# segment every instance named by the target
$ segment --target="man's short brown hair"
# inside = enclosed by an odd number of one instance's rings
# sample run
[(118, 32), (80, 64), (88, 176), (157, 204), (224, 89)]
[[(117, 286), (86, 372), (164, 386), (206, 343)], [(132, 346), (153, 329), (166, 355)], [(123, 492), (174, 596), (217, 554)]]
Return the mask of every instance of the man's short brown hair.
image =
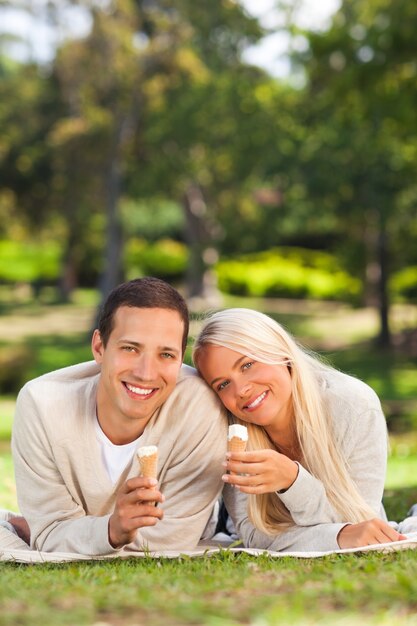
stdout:
[(117, 310), (122, 306), (142, 308), (159, 308), (177, 311), (184, 324), (182, 348), (184, 354), (186, 347), (189, 328), (189, 313), (185, 300), (177, 290), (164, 281), (153, 277), (145, 277), (132, 280), (121, 284), (111, 291), (103, 305), (100, 314), (98, 322), (98, 328), (104, 346), (106, 346), (114, 326), (114, 316)]

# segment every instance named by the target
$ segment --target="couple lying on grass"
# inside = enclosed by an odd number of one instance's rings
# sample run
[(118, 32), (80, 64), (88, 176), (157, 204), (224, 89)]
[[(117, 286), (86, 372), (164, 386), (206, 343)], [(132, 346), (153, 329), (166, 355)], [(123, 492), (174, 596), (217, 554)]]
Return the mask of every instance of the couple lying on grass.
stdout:
[[(119, 285), (108, 297), (92, 340), (93, 361), (56, 371), (29, 382), (18, 396), (12, 441), (20, 517), (4, 511), (0, 535), (0, 547), (22, 547), (49, 552), (57, 551), (91, 555), (117, 554), (121, 550), (190, 550), (214, 535), (213, 514), (221, 494), (235, 530), (245, 546), (278, 551), (324, 551), (402, 540), (405, 532), (417, 530), (417, 516), (399, 525), (387, 522), (382, 504), (387, 452), (386, 422), (377, 396), (366, 384), (326, 365), (300, 347), (280, 325), (262, 313), (244, 309), (231, 309), (209, 316), (195, 342), (193, 357), (198, 372), (182, 364), (188, 333), (188, 310), (182, 296), (166, 283), (154, 278), (143, 278)], [(159, 455), (158, 480), (140, 477), (135, 452), (139, 446), (157, 445)], [(228, 420), (249, 426), (248, 451), (226, 453)]]

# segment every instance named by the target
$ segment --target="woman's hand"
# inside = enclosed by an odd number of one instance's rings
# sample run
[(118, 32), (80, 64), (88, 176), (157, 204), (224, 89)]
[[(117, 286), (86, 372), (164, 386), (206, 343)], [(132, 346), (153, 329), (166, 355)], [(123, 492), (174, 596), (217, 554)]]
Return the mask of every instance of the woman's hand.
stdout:
[(222, 476), (223, 481), (235, 486), (241, 491), (248, 494), (257, 494), (270, 493), (287, 489), (293, 484), (297, 477), (299, 468), (297, 464), (288, 457), (273, 450), (269, 449), (246, 452), (237, 452), (227, 453), (227, 460), (223, 465), (230, 474), (226, 474)]
[(338, 535), (337, 540), (340, 548), (351, 548), (390, 542), (406, 539), (406, 537), (395, 530), (388, 524), (380, 519), (376, 518), (364, 522), (348, 525), (341, 529)]

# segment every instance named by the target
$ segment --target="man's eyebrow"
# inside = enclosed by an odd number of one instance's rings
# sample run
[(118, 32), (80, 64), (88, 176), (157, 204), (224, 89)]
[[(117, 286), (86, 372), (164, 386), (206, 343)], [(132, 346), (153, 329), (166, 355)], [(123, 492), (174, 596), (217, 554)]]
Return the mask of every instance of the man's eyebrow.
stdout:
[(162, 351), (171, 352), (178, 354), (182, 351), (178, 349), (173, 347), (165, 346), (161, 346), (158, 348)]
[[(127, 339), (123, 339), (123, 338), (117, 341), (117, 343), (122, 344), (128, 344), (138, 348), (143, 348), (144, 344), (133, 340)], [(177, 354), (178, 354), (182, 353), (180, 349), (168, 346), (158, 346), (158, 350), (169, 352), (173, 352)]]
[[(234, 364), (233, 363), (232, 370), (238, 369), (237, 368), (241, 362), (247, 358), (246, 355), (241, 356), (243, 357), (238, 358)], [(212, 386), (217, 382), (225, 378), (223, 377), (225, 376), (222, 376), (214, 378), (209, 385)]]

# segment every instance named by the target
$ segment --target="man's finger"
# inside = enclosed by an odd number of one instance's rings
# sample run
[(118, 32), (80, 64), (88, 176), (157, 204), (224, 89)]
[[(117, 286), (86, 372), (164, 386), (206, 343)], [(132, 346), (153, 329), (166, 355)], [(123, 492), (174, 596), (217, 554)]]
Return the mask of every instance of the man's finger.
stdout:
[(127, 480), (124, 484), (121, 489), (121, 493), (128, 493), (136, 489), (144, 488), (145, 489), (153, 488), (157, 486), (158, 482), (156, 479), (153, 478), (135, 477)]

